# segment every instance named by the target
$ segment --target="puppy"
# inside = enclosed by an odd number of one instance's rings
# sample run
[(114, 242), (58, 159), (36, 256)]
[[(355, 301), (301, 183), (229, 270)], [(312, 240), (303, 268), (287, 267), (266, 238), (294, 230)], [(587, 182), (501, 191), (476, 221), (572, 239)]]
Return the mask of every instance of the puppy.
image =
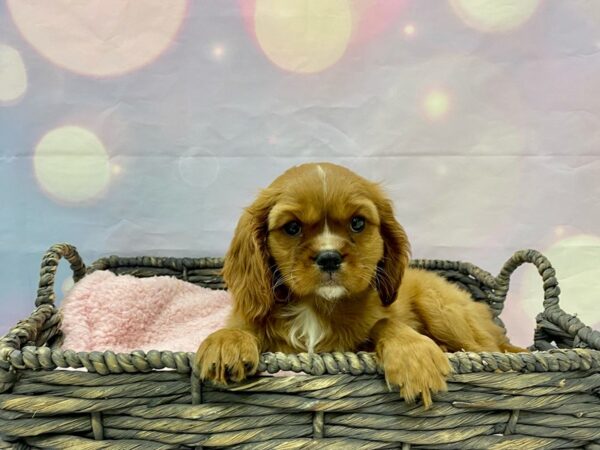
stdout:
[(200, 378), (220, 383), (237, 382), (256, 372), (260, 353), (265, 351), (294, 353), (375, 350), (389, 385), (398, 387), (405, 400), (411, 402), (421, 395), (425, 407), (431, 405), (431, 394), (446, 390), (446, 378), (451, 369), (444, 351), (465, 351), (515, 352), (523, 350), (510, 344), (502, 329), (493, 322), (491, 312), (485, 304), (473, 301), (469, 294), (432, 273), (407, 267), (410, 253), (406, 232), (394, 217), (391, 203), (377, 186), (345, 168), (327, 163), (303, 165), (291, 168), (273, 182), (242, 215), (224, 263), (223, 275), (234, 300), (233, 310), (226, 327), (210, 335), (199, 348), (195, 358)]

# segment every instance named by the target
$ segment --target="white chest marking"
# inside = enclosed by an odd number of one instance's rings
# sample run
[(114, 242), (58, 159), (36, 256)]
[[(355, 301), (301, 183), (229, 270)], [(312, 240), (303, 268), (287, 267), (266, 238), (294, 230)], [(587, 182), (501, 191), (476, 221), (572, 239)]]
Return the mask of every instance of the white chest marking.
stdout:
[(310, 306), (304, 305), (298, 305), (290, 308), (286, 315), (291, 319), (291, 323), (289, 331), (289, 339), (292, 345), (295, 347), (304, 349), (310, 353), (314, 353), (314, 350), (318, 343), (324, 338), (325, 332), (318, 318)]

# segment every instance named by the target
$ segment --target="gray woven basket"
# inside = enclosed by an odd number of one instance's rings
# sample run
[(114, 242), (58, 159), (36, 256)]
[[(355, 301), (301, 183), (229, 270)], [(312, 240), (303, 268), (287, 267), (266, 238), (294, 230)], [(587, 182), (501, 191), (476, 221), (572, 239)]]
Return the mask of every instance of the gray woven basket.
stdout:
[[(95, 269), (142, 277), (169, 275), (215, 289), (224, 288), (219, 273), (223, 260), (214, 258), (184, 259), (143, 257), (129, 258), (111, 257), (99, 260), (87, 270), (73, 246), (62, 244), (53, 246), (43, 258), (36, 308), (29, 318), (18, 323), (0, 342), (0, 448), (111, 449), (185, 449), (194, 448), (279, 449), (377, 449), (381, 448), (498, 449), (538, 449), (571, 448), (600, 449), (600, 335), (558, 307), (559, 289), (555, 274), (547, 259), (534, 250), (519, 251), (507, 261), (497, 278), (466, 262), (415, 260), (412, 265), (437, 272), (471, 292), (475, 300), (488, 302), (497, 317), (501, 312), (512, 272), (524, 262), (534, 263), (543, 279), (544, 310), (538, 317), (532, 354), (466, 353), (447, 354), (454, 370), (447, 393), (435, 396), (435, 405), (427, 411), (418, 405), (408, 405), (388, 389), (372, 353), (296, 354), (267, 353), (262, 355), (259, 370), (274, 373), (280, 370), (309, 373), (301, 376), (258, 377), (224, 390), (200, 383), (190, 370), (194, 354), (165, 351), (134, 352), (125, 355), (108, 352), (77, 353), (61, 349), (60, 311), (54, 306), (55, 273), (61, 257), (68, 259), (76, 281)], [(86, 370), (66, 371), (61, 368), (81, 368)]]

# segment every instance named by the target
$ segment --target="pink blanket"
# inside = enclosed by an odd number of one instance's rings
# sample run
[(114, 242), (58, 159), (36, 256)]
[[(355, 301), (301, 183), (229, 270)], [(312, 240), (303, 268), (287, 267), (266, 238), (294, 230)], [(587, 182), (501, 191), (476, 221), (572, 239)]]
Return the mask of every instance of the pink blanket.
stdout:
[(231, 298), (227, 292), (211, 290), (169, 277), (158, 277), (142, 279), (127, 275), (117, 276), (107, 271), (97, 271), (85, 277), (70, 290), (62, 304), (62, 330), (66, 336), (62, 348), (78, 351), (101, 351), (130, 352), (134, 350), (165, 350), (195, 352), (204, 338), (224, 325), (231, 306)]

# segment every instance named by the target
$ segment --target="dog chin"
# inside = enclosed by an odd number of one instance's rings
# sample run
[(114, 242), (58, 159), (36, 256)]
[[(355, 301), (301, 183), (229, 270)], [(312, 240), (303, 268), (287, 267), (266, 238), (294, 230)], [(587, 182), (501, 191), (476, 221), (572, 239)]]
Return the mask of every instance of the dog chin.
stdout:
[(347, 294), (347, 290), (344, 286), (338, 285), (322, 285), (316, 290), (316, 294), (321, 297), (327, 300), (333, 301), (339, 299)]

